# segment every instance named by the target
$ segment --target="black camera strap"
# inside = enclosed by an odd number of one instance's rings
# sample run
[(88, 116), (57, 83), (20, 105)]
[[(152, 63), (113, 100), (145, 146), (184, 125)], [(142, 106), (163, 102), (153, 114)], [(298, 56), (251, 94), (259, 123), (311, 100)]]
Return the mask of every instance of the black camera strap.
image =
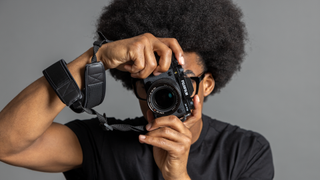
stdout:
[[(89, 114), (96, 115), (98, 119), (103, 130), (110, 131), (116, 130), (121, 131), (134, 131), (138, 132), (145, 133), (147, 132), (145, 128), (145, 124), (137, 125), (132, 125), (127, 123), (129, 122), (123, 122), (125, 121), (113, 119), (113, 122), (109, 122), (107, 116), (106, 118), (105, 114), (102, 115), (93, 109), (91, 109), (83, 108), (85, 112)], [(125, 123), (127, 124), (124, 124)]]
[(74, 112), (79, 113), (84, 112), (83, 108), (88, 108), (90, 109), (102, 103), (104, 99), (105, 95), (106, 79), (104, 66), (102, 62), (98, 62), (97, 59), (96, 54), (100, 47), (104, 44), (112, 41), (106, 40), (102, 40), (104, 41), (95, 41), (93, 45), (93, 56), (91, 60), (91, 63), (86, 65), (85, 69), (84, 82), (84, 89), (82, 90), (83, 96), (82, 100), (81, 101), (77, 101), (70, 106), (69, 106)]
[(120, 120), (116, 122), (109, 123), (105, 115), (106, 114), (102, 115), (96, 111), (92, 109), (94, 107), (102, 103), (104, 99), (105, 95), (106, 79), (105, 73), (105, 69), (103, 63), (97, 61), (96, 53), (102, 45), (111, 41), (107, 40), (101, 33), (98, 34), (105, 39), (102, 41), (95, 41), (93, 45), (93, 49), (94, 53), (90, 64), (86, 64), (85, 71), (84, 89), (81, 91), (78, 86), (68, 69), (66, 62), (62, 59), (49, 67), (43, 71), (43, 73), (48, 82), (63, 103), (70, 107), (74, 112), (79, 113), (85, 112), (92, 115), (96, 115), (100, 122), (101, 127), (105, 130), (110, 131), (114, 130), (123, 131), (129, 131), (144, 132), (146, 131), (144, 125), (135, 125), (125, 124)]

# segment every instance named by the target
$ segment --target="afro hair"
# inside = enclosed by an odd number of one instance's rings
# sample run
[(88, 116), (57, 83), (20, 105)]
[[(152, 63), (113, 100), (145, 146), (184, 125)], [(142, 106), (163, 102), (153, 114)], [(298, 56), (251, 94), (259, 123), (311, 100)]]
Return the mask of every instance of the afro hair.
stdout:
[[(184, 52), (196, 52), (201, 59), (201, 63), (206, 71), (212, 74), (215, 81), (215, 87), (211, 95), (220, 91), (231, 79), (234, 73), (239, 71), (245, 54), (245, 48), (246, 32), (244, 23), (242, 21), (242, 11), (230, 0), (114, 0), (110, 5), (105, 7), (97, 23), (97, 28), (96, 32), (101, 32), (110, 40), (118, 40), (132, 37), (146, 33), (150, 33), (157, 37), (176, 38)], [(116, 69), (111, 69), (109, 73), (117, 80), (121, 80), (124, 87), (130, 90), (132, 89), (131, 81), (131, 77), (129, 73), (120, 71)]]

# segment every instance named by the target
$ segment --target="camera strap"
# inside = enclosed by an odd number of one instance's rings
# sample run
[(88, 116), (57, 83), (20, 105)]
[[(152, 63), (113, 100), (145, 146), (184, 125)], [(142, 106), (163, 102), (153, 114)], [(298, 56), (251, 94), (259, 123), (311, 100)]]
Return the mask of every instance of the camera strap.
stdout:
[(105, 69), (103, 63), (97, 61), (96, 53), (102, 45), (111, 41), (105, 38), (102, 33), (99, 32), (99, 35), (105, 39), (102, 41), (95, 41), (93, 44), (93, 49), (94, 53), (90, 64), (87, 64), (85, 68), (84, 85), (84, 89), (81, 91), (71, 74), (67, 67), (67, 63), (62, 59), (47, 68), (43, 72), (44, 76), (47, 80), (50, 85), (56, 93), (62, 102), (71, 108), (74, 112), (79, 113), (85, 112), (92, 115), (96, 115), (100, 122), (100, 126), (105, 130), (110, 131), (114, 130), (127, 131), (146, 132), (144, 125), (135, 125), (125, 124), (120, 120), (115, 122), (109, 123), (105, 115), (106, 114), (102, 115), (96, 111), (92, 109), (94, 107), (102, 103), (104, 99), (105, 95), (106, 87), (106, 82)]

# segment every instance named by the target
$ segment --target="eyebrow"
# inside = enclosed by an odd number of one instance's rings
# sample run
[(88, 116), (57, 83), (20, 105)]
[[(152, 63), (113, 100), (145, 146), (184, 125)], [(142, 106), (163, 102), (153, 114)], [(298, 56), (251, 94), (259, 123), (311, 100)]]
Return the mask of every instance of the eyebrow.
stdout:
[(190, 70), (186, 70), (184, 73), (187, 75), (191, 75), (195, 76), (194, 72)]

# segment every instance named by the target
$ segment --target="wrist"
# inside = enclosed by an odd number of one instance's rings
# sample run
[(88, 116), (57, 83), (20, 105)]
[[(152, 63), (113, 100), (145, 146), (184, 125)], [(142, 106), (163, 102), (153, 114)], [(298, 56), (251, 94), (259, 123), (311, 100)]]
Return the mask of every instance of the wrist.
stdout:
[(80, 56), (68, 64), (67, 66), (69, 70), (73, 77), (80, 89), (83, 89), (84, 83), (84, 77), (85, 67), (86, 65), (91, 63), (91, 61), (93, 54), (93, 48), (90, 48), (84, 53)]
[(104, 44), (100, 47), (96, 53), (96, 55), (97, 61), (101, 61), (103, 63), (105, 70), (109, 69), (109, 68), (106, 63), (106, 57), (103, 55), (107, 50), (108, 43)]

